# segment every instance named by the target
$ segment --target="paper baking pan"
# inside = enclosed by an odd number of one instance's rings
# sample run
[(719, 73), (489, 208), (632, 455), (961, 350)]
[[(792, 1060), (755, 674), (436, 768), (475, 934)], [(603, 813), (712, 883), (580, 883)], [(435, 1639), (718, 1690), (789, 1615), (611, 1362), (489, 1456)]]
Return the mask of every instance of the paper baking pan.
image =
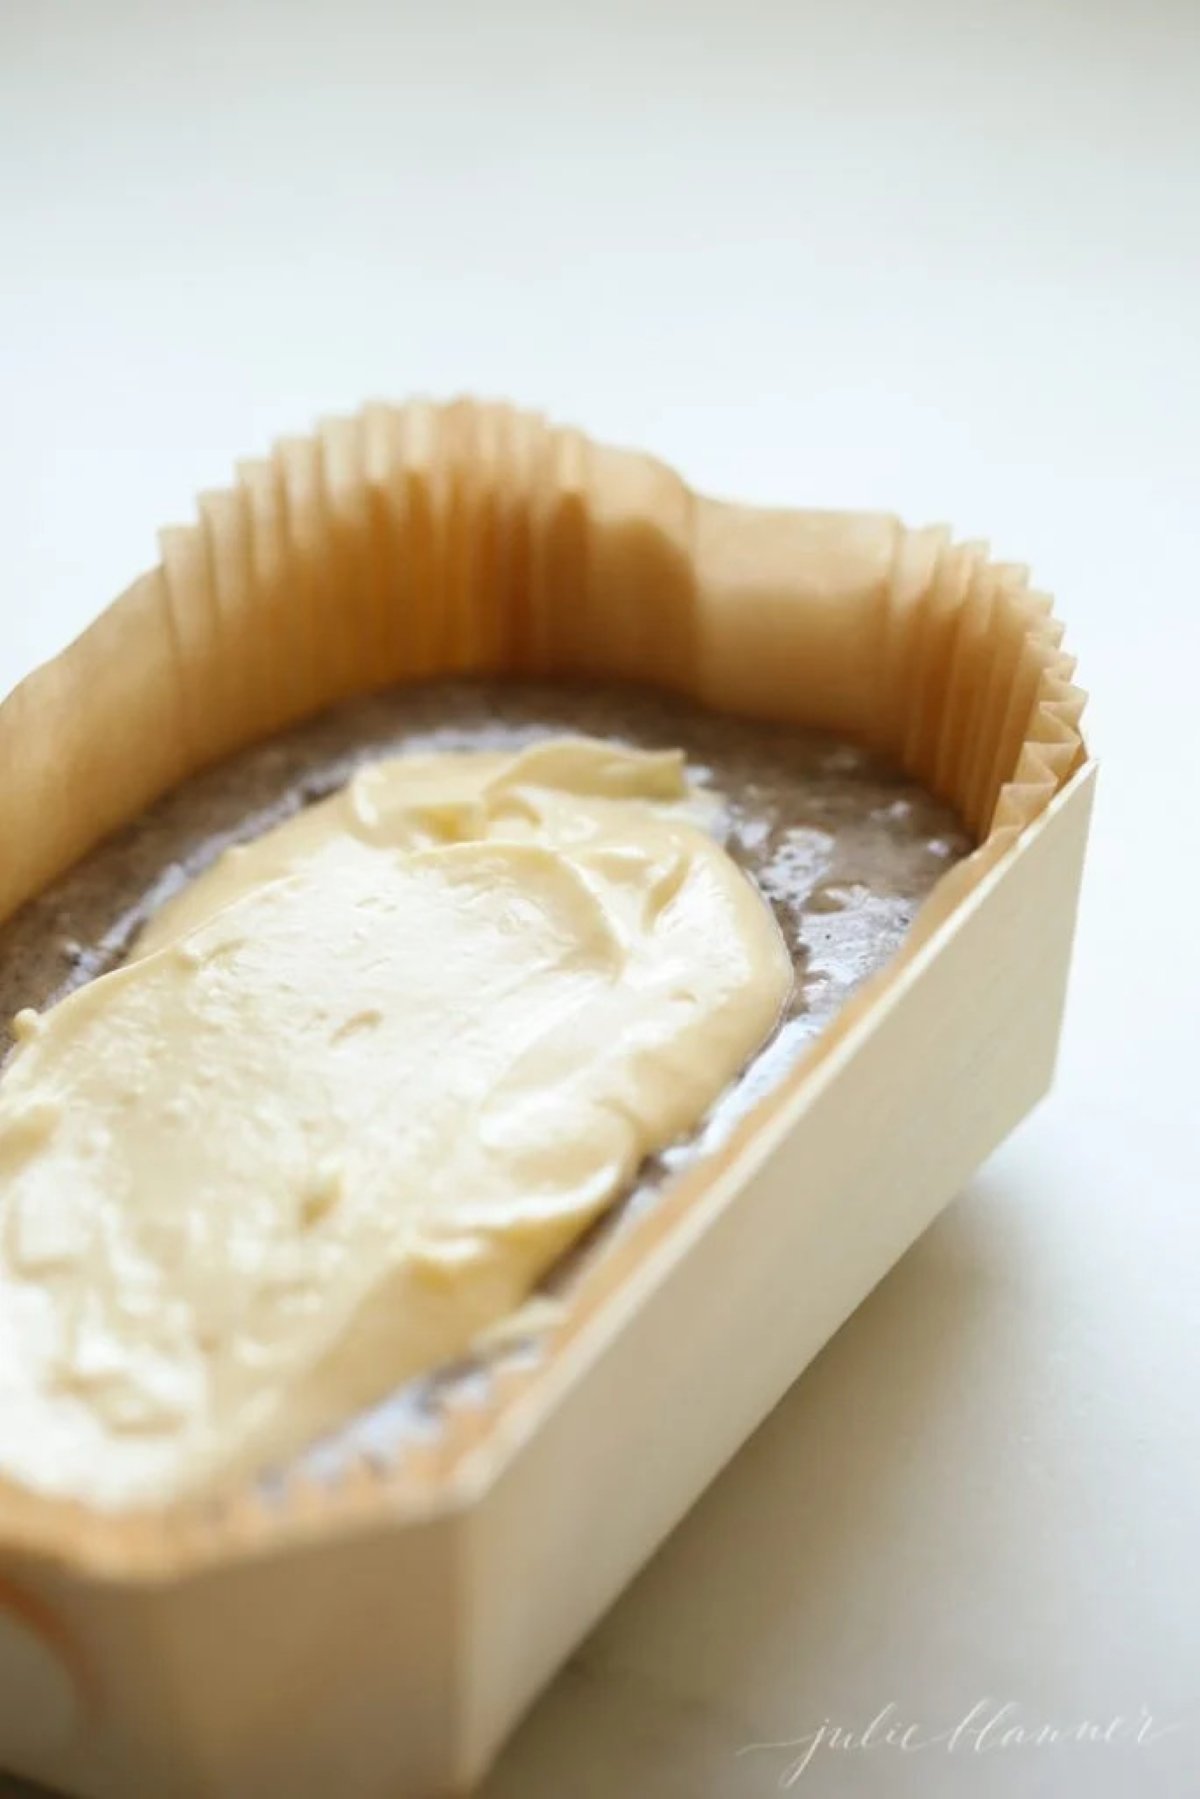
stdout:
[(539, 1355), (502, 1368), (483, 1395), (460, 1397), (425, 1440), (327, 1483), (308, 1476), (209, 1503), (111, 1515), (0, 1483), (0, 1764), (95, 1799), (151, 1793), (190, 1799), (424, 1799), (466, 1791), (554, 1669), (829, 1336), (1050, 1084), (1094, 774), (1078, 730), (1082, 701), (1049, 606), (1018, 569), (884, 515), (755, 510), (702, 499), (652, 459), (604, 448), (507, 407), (462, 403), (370, 408), (241, 469), (236, 487), (202, 499), (200, 524), (164, 534), (162, 562), (0, 708), (0, 919), (186, 775), (347, 696), (430, 675), (469, 672), (649, 681), (728, 712), (831, 730), (883, 752), (956, 806), (981, 846), (934, 888), (901, 955), (839, 1015), (792, 1077), (589, 1263)]

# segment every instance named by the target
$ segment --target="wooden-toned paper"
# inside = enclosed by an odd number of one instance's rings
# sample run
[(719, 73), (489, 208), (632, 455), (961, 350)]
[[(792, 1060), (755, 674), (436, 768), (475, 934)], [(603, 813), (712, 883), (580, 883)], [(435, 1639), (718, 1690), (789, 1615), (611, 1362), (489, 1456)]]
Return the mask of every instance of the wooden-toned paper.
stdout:
[[(752, 509), (702, 498), (654, 459), (609, 448), (504, 405), (373, 406), (241, 466), (233, 488), (201, 498), (199, 522), (163, 532), (161, 565), (140, 579), (59, 659), (33, 674), (0, 708), (0, 918), (7, 916), (107, 834), (187, 775), (345, 697), (421, 677), (465, 672), (649, 680), (731, 713), (821, 728), (869, 744), (957, 806), (980, 846), (938, 883), (898, 958), (847, 1007), (778, 1094), (745, 1122), (722, 1161), (727, 1162), (899, 977), (906, 961), (996, 866), (1084, 759), (1078, 721), (1084, 704), (1049, 606), (1019, 568), (991, 563), (983, 546), (954, 544), (945, 530), (909, 530), (889, 515)], [(433, 1441), (341, 1483), (338, 1507), (427, 1504), (486, 1444), (517, 1390), (554, 1380), (554, 1358), (636, 1268), (643, 1246), (683, 1215), (707, 1181), (701, 1166), (583, 1276), (542, 1368), (498, 1381), (494, 1406), (451, 1412)], [(66, 1552), (168, 1568), (202, 1542), (207, 1553), (281, 1529), (281, 1514), (253, 1494), (235, 1495), (217, 1515), (183, 1505), (144, 1518), (104, 1518), (0, 1484), (0, 1530)], [(306, 1509), (299, 1483), (286, 1516), (291, 1530)]]

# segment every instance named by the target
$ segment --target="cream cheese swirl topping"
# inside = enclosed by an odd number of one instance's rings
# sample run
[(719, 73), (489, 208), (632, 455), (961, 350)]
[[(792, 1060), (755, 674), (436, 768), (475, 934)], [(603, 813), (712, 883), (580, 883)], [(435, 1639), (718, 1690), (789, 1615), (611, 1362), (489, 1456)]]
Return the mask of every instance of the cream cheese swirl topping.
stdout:
[(526, 1297), (549, 1266), (631, 1180), (645, 1155), (693, 1127), (771, 1031), (792, 982), (791, 964), (766, 903), (703, 827), (678, 753), (640, 753), (589, 739), (554, 739), (519, 752), (404, 756), (369, 766), (338, 793), (222, 858), (155, 916), (126, 965), (20, 1025), (20, 1043), (0, 1078), (0, 1473), (41, 1489), (118, 1507), (193, 1492), (285, 1458), (413, 1375), (460, 1355)]

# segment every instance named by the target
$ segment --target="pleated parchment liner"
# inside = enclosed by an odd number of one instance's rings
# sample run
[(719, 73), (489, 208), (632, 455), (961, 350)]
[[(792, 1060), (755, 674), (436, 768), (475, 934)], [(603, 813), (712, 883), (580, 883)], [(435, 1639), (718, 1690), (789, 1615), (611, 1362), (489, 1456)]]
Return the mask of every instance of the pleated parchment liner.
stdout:
[(980, 846), (942, 878), (923, 907), (899, 957), (859, 992), (784, 1084), (745, 1120), (725, 1147), (680, 1177), (585, 1267), (534, 1357), (498, 1361), (484, 1383), (452, 1382), (435, 1422), (382, 1461), (360, 1457), (329, 1481), (304, 1464), (281, 1484), (148, 1512), (106, 1515), (0, 1483), (0, 1540), (106, 1572), (153, 1576), (378, 1514), (411, 1517), (463, 1496), (485, 1472), (490, 1447), (521, 1434), (634, 1273), (644, 1273), (770, 1113), (795, 1105), (815, 1066), (869, 1011), (923, 941), (978, 884), (1085, 758), (1078, 726), (1083, 705), (1048, 599), (1031, 591), (1023, 568), (990, 562), (983, 545), (954, 545), (944, 529), (908, 530), (889, 515), (750, 509), (698, 497), (667, 467), (499, 404), (370, 406), (239, 468), (236, 486), (201, 498), (199, 523), (163, 533), (161, 565), (135, 583), (63, 656), (35, 673), (0, 708), (0, 919), (6, 918), (100, 840), (186, 776), (344, 698), (416, 678), (463, 673), (628, 680), (659, 685), (726, 712), (832, 731), (889, 757), (957, 809)]

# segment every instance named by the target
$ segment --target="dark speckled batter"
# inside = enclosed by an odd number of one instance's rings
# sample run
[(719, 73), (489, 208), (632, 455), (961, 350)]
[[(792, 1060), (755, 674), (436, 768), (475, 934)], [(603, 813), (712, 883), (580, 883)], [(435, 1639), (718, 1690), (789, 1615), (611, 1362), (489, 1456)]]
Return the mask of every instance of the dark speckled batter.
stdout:
[[(366, 760), (402, 751), (516, 747), (548, 734), (585, 733), (641, 746), (683, 748), (692, 782), (721, 795), (720, 829), (729, 852), (756, 882), (772, 907), (795, 965), (795, 987), (779, 1029), (693, 1135), (645, 1163), (633, 1192), (569, 1255), (546, 1284), (549, 1292), (567, 1293), (577, 1270), (652, 1199), (670, 1175), (716, 1145), (754, 1101), (780, 1082), (818, 1031), (861, 983), (891, 957), (932, 885), (972, 844), (950, 809), (877, 759), (824, 736), (730, 719), (642, 689), (440, 681), (411, 687), (337, 709), (188, 782), (100, 847), (0, 930), (0, 1057), (12, 1046), (6, 1023), (21, 1007), (44, 1009), (90, 979), (119, 965), (139, 928), (160, 904), (233, 842), (246, 840), (339, 786)], [(334, 1467), (348, 1451), (387, 1454), (406, 1431), (425, 1427), (448, 1383), (486, 1378), (486, 1365), (476, 1362), (414, 1382), (304, 1458), (314, 1470)]]

